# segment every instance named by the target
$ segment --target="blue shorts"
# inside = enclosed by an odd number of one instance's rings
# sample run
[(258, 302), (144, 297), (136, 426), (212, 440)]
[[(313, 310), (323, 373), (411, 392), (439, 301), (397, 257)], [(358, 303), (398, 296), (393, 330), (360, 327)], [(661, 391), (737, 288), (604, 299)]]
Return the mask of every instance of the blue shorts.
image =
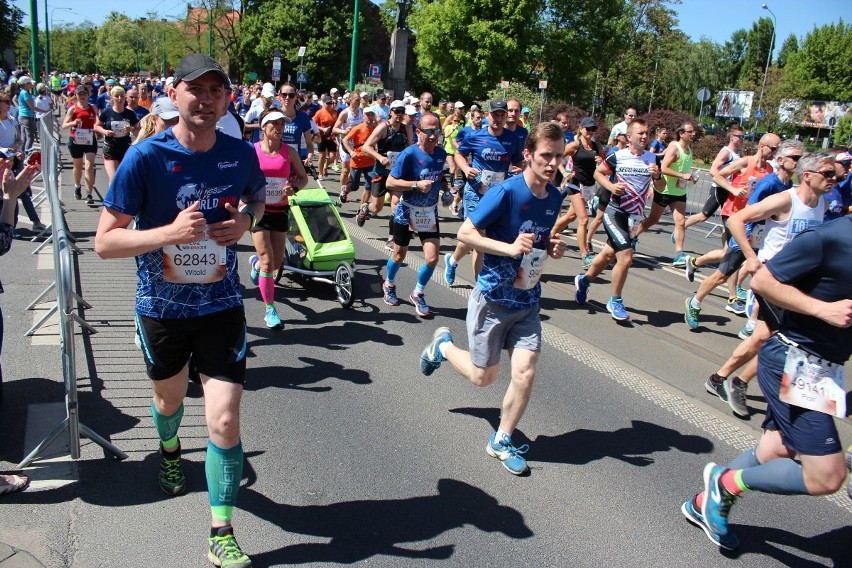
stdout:
[(785, 447), (800, 454), (816, 456), (830, 455), (841, 451), (839, 436), (833, 418), (827, 414), (790, 405), (779, 399), (780, 386), (788, 347), (782, 343), (777, 336), (771, 336), (758, 353), (758, 381), (767, 403), (766, 416), (761, 427), (780, 432), (782, 442)]
[(464, 212), (465, 218), (469, 217), (471, 213), (475, 210), (477, 206), (482, 197), (477, 191), (471, 190), (466, 187), (463, 193), (463, 200)]

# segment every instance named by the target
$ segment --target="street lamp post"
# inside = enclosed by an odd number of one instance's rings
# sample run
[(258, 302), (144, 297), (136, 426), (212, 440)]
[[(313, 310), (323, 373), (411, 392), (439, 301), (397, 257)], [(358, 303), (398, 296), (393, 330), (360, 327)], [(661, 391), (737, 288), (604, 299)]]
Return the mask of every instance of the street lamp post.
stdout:
[(49, 24), (48, 26), (47, 9), (47, 0), (44, 1), (45, 9), (45, 26), (46, 40), (45, 63), (45, 71), (49, 76), (50, 70), (51, 49), (50, 36), (50, 28), (55, 29), (54, 23), (55, 23), (54, 17), (55, 11), (59, 10), (64, 11), (72, 11), (71, 8), (63, 7), (58, 7), (52, 8), (50, 12)]
[(767, 57), (763, 81), (758, 106), (758, 112), (755, 116), (760, 115), (757, 119), (757, 123), (763, 115), (762, 110), (762, 101), (764, 94), (767, 79), (768, 71), (774, 46), (777, 25), (777, 21), (775, 15), (768, 6), (767, 4), (762, 4), (762, 8), (768, 11), (772, 17), (773, 21), (773, 27), (770, 44), (770, 48)]

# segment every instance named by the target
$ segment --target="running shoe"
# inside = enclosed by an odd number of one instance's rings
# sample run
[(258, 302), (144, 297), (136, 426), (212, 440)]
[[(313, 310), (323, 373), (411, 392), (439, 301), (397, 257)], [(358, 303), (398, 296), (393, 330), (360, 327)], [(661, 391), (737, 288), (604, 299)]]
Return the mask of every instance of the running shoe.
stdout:
[(728, 402), (728, 395), (725, 386), (726, 380), (719, 376), (718, 374), (714, 373), (706, 381), (704, 385), (707, 392), (717, 396), (724, 402)]
[(589, 217), (595, 217), (597, 208), (599, 202), (599, 198), (597, 196), (593, 196), (592, 198), (588, 200), (587, 205), (587, 210)]
[(745, 340), (752, 336), (756, 325), (756, 323), (751, 320), (748, 320), (741, 330), (738, 333), (738, 337), (743, 340)]
[(172, 452), (166, 452), (161, 443), (160, 446), (160, 457), (159, 484), (162, 490), (169, 496), (176, 496), (183, 495), (186, 491), (187, 479), (182, 471), (181, 462), (181, 448), (179, 443), (176, 450)]
[(46, 229), (46, 225), (40, 222), (38, 222), (33, 224), (32, 228), (33, 232), (40, 232), (45, 230)]
[(622, 299), (616, 299), (610, 298), (607, 302), (606, 307), (614, 320), (619, 321), (630, 321), (630, 316), (624, 307)]
[(415, 310), (418, 316), (422, 318), (426, 318), (430, 316), (430, 311), (429, 307), (426, 302), (424, 293), (422, 292), (418, 293), (412, 292), (409, 297), (410, 301), (414, 304)]
[(589, 242), (586, 242), (586, 247), (588, 254), (594, 254), (594, 252), (593, 245), (591, 241), (587, 241)]
[(456, 203), (451, 203), (449, 207), (450, 212), (453, 216), (457, 216), (459, 213), (459, 205)]
[(444, 274), (445, 280), (448, 285), (453, 285), (455, 280), (458, 264), (451, 264), (452, 254), (448, 252), (445, 256), (445, 269)]
[(251, 281), (254, 285), (258, 285), (259, 279), (259, 267), (258, 269), (259, 257), (256, 255), (252, 255), (249, 260), (249, 263), (251, 268), (250, 273), (250, 277)]
[(339, 173), (341, 169), (339, 165), (336, 163), (332, 165), (331, 168), (334, 172)]
[(682, 252), (678, 252), (675, 256), (672, 262), (672, 266), (676, 268), (684, 268), (687, 264), (687, 255)]
[(703, 476), (705, 488), (701, 513), (711, 531), (721, 536), (729, 534), (728, 519), (731, 507), (736, 500), (736, 496), (728, 492), (721, 483), (721, 477), (728, 469), (711, 462), (705, 466)]
[(729, 298), (726, 303), (725, 310), (740, 316), (744, 316), (746, 312), (745, 303), (744, 301), (737, 298)]
[(444, 207), (448, 207), (452, 202), (454, 198), (454, 195), (449, 191), (444, 191), (441, 198), (442, 204)]
[(685, 312), (684, 317), (685, 321), (692, 330), (698, 327), (699, 323), (698, 319), (702, 308), (693, 308), (691, 302), (694, 296), (690, 296), (685, 303)]
[(670, 239), (672, 244), (675, 244), (675, 236), (673, 231), (671, 234), (670, 232)]
[(755, 306), (757, 305), (757, 301), (755, 295), (750, 288), (747, 292), (747, 296), (745, 302), (746, 313), (746, 317), (751, 321)]
[(266, 309), (264, 318), (267, 328), (274, 329), (281, 329), (283, 326), (278, 313), (275, 307), (270, 307)]
[(383, 299), (386, 304), (392, 306), (397, 306), (401, 303), (396, 294), (396, 286), (388, 284), (383, 284)]
[(80, 200), (82, 199), (82, 190), (81, 186), (75, 186), (74, 189), (74, 193), (75, 199)]
[(582, 268), (585, 269), (589, 268), (594, 260), (595, 256), (594, 254), (590, 253), (589, 253), (584, 256), (583, 261)]
[(367, 207), (368, 207), (365, 203), (359, 210), (356, 216), (356, 222), (359, 227), (363, 227), (366, 221), (369, 217), (369, 213)]
[(584, 305), (587, 299), (588, 291), (590, 286), (589, 282), (583, 277), (585, 276), (581, 274), (576, 276), (574, 280), (575, 288), (575, 301), (580, 305)]
[(486, 446), (486, 451), (489, 456), (500, 459), (504, 468), (511, 473), (515, 475), (522, 475), (528, 472), (529, 468), (526, 461), (522, 456), (529, 448), (528, 443), (516, 448), (509, 437), (505, 435), (499, 440), (496, 437), (498, 432), (494, 432), (491, 436)]
[(385, 248), (391, 251), (393, 251), (395, 243), (393, 237), (391, 236), (392, 237), (388, 237), (385, 243)]
[(686, 255), (685, 263), (684, 267), (686, 279), (690, 282), (694, 282), (694, 279), (697, 268), (694, 257), (690, 255)]
[(242, 551), (233, 534), (233, 529), (230, 525), (218, 529), (216, 535), (208, 538), (208, 559), (216, 566), (224, 568), (250, 568), (252, 565), (251, 559)]
[(95, 202), (94, 201), (92, 194), (87, 194), (87, 195), (85, 199), (85, 203), (88, 205), (94, 205)]
[(631, 240), (630, 245), (633, 251), (635, 252), (639, 241), (638, 237), (633, 237)]
[(342, 189), (339, 194), (339, 202), (341, 205), (347, 203), (348, 199), (348, 195), (349, 191), (345, 189)]
[(325, 176), (321, 174), (317, 176), (316, 180), (319, 182), (325, 181)]
[(736, 290), (736, 294), (738, 299), (745, 301), (747, 298), (747, 291), (743, 288), (741, 286), (737, 285)]
[(727, 397), (728, 405), (735, 414), (740, 417), (748, 417), (750, 413), (747, 404), (747, 392), (748, 384), (737, 377), (730, 377), (724, 381), (724, 390)]
[(432, 341), (425, 347), (421, 355), (420, 362), (420, 369), (423, 375), (429, 376), (440, 367), (441, 363), (445, 360), (439, 349), (440, 345), (446, 342), (452, 342), (452, 335), (450, 329), (446, 327), (440, 327), (434, 332)]
[(739, 540), (732, 531), (724, 535), (720, 535), (714, 532), (707, 524), (701, 512), (695, 503), (696, 498), (694, 497), (684, 503), (681, 508), (681, 511), (688, 521), (702, 529), (710, 540), (719, 547), (729, 550), (735, 550), (739, 545)]

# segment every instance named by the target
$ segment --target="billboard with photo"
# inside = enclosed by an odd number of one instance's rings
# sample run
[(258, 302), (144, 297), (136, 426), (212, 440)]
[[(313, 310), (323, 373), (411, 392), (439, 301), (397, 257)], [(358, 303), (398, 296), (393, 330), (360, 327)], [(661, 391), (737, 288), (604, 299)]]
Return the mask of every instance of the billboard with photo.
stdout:
[(729, 91), (719, 91), (715, 115), (718, 118), (743, 120), (751, 118), (751, 112), (754, 96), (754, 91), (727, 90)]
[(778, 116), (780, 122), (815, 128), (832, 128), (843, 116), (852, 115), (852, 103), (843, 103), (835, 101), (819, 101), (788, 99), (782, 99), (779, 106)]

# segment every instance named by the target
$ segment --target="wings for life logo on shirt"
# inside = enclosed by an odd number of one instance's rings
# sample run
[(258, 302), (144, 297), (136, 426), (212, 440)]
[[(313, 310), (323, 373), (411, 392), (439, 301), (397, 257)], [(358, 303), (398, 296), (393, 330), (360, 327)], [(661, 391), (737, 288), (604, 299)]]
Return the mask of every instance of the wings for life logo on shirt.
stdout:
[(238, 200), (236, 196), (228, 196), (223, 199), (215, 197), (230, 188), (230, 185), (210, 187), (203, 183), (199, 184), (192, 183), (181, 186), (177, 193), (176, 200), (176, 204), (179, 209), (184, 210), (198, 200), (200, 203), (199, 209), (202, 211), (212, 210), (220, 207), (224, 207), (226, 202), (236, 206)]
[(491, 161), (498, 162), (508, 161), (508, 154), (504, 151), (500, 151), (493, 148), (487, 147), (482, 150), (482, 158), (487, 161)]

